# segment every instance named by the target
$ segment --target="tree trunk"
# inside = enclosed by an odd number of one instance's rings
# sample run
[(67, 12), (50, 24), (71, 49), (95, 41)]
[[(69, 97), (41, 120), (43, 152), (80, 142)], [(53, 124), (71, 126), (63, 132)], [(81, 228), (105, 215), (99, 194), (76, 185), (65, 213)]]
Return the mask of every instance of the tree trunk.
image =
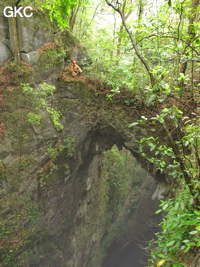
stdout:
[[(199, 5), (199, 0), (192, 0), (191, 16), (189, 20), (188, 33), (189, 39), (187, 40), (186, 41), (187, 44), (184, 50), (183, 55), (187, 56), (190, 54), (187, 51), (187, 49), (192, 43), (195, 37), (194, 27), (194, 23), (196, 19), (197, 15), (197, 9)], [(185, 61), (181, 64), (180, 69), (180, 73), (183, 73), (185, 76), (186, 72), (188, 63), (189, 62)], [(184, 80), (180, 82), (179, 86), (182, 90), (184, 86)]]
[(73, 31), (77, 15), (81, 6), (81, 1), (79, 0), (78, 4), (75, 8), (74, 7), (71, 11), (69, 22), (70, 30)]
[[(123, 23), (120, 27), (118, 40), (117, 47), (117, 57), (116, 64), (118, 67), (119, 63), (119, 59), (121, 52), (121, 48), (122, 40), (121, 35), (123, 31), (123, 26), (124, 28)], [(124, 17), (125, 21), (127, 20), (130, 15), (131, 15), (132, 11), (130, 10)], [(123, 14), (124, 13), (126, 2), (124, 2), (122, 10), (123, 10)]]
[[(17, 18), (15, 17), (10, 17), (9, 20), (10, 20), (11, 34), (11, 38), (13, 45), (14, 61), (16, 64), (20, 65), (20, 55), (19, 42), (18, 31), (17, 22)], [(11, 5), (14, 9), (15, 5), (15, 4), (13, 0), (11, 1)]]
[(131, 42), (133, 49), (134, 49), (137, 56), (140, 60), (141, 62), (144, 66), (149, 76), (152, 88), (153, 88), (156, 83), (156, 81), (153, 74), (152, 73), (149, 65), (145, 58), (141, 55), (135, 40), (134, 37), (128, 27), (126, 23), (126, 20), (122, 10), (121, 11), (119, 7), (115, 7), (112, 3), (107, 0), (105, 0), (107, 4), (113, 8), (116, 12), (118, 12), (122, 20), (122, 23), (126, 31), (129, 36), (129, 38)]
[(11, 26), (12, 37), (13, 43), (14, 60), (15, 63), (19, 65), (20, 65), (20, 58), (19, 41), (17, 29), (17, 21), (15, 17), (11, 17), (13, 18), (10, 18)]

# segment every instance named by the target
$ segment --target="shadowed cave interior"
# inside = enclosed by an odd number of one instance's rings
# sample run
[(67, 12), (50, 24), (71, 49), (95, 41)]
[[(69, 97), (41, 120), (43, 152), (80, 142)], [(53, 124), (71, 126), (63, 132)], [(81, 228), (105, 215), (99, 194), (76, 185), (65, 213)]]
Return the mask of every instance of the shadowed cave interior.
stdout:
[[(125, 247), (118, 255), (115, 255), (115, 259), (109, 259), (109, 253), (107, 259), (104, 262), (102, 266), (103, 267), (140, 267), (149, 266), (148, 259), (150, 258), (147, 251), (145, 249), (148, 245), (148, 241), (152, 240), (155, 236), (154, 231), (156, 231), (159, 229), (156, 227), (152, 227), (151, 229), (140, 235), (137, 239), (126, 246)], [(112, 255), (112, 250), (114, 253), (115, 249), (115, 246), (112, 246), (109, 251)]]
[[(119, 150), (115, 145), (105, 153), (102, 163), (101, 179), (105, 180), (107, 199), (107, 206), (105, 214), (105, 219), (109, 226), (105, 235), (102, 239), (102, 247), (106, 247), (106, 244), (110, 238), (111, 233), (115, 227), (119, 230), (114, 232), (117, 237), (112, 239), (111, 245), (106, 248), (106, 257), (101, 266), (104, 267), (137, 267), (148, 266), (149, 252), (145, 249), (148, 245), (148, 241), (152, 240), (155, 236), (154, 232), (158, 232), (158, 224), (160, 219), (160, 215), (155, 215), (155, 211), (158, 209), (159, 201), (158, 199), (152, 201), (152, 195), (156, 187), (156, 183), (146, 170), (144, 170), (136, 159), (128, 149), (123, 148)], [(120, 221), (122, 216), (124, 221)], [(109, 220), (107, 218), (110, 213)]]

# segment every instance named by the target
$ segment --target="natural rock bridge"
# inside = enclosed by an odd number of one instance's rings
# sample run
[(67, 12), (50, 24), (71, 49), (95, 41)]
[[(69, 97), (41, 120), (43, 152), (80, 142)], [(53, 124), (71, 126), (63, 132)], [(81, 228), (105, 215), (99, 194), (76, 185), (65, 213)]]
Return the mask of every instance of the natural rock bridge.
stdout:
[[(74, 57), (80, 60), (86, 56), (85, 49), (76, 42), (68, 32), (61, 35), (54, 33), (52, 27), (47, 30), (44, 26), (47, 22), (41, 22), (43, 26), (39, 23), (40, 18), (30, 20), (28, 25), (22, 17), (19, 22), (21, 54), (22, 59), (29, 64), (22, 67), (31, 69), (26, 78), (17, 72), (17, 77), (11, 75), (8, 68), (2, 66), (0, 83), (1, 89), (1, 136), (0, 153), (1, 193), (3, 224), (9, 233), (8, 241), (3, 240), (3, 247), (20, 262), (21, 266), (84, 267), (101, 266), (104, 256), (101, 252), (102, 247), (111, 248), (111, 256), (105, 264), (112, 264), (114, 256), (126, 245), (147, 232), (158, 223), (160, 217), (154, 214), (159, 204), (158, 198), (162, 198), (167, 185), (166, 181), (170, 183), (166, 176), (155, 171), (153, 166), (140, 153), (138, 140), (151, 136), (158, 137), (161, 143), (166, 143), (163, 130), (159, 125), (155, 126), (140, 123), (130, 128), (129, 125), (144, 116), (149, 117), (157, 112), (154, 107), (145, 107), (138, 97), (125, 90), (113, 97), (113, 101), (108, 100), (106, 96), (111, 90), (97, 81), (86, 80), (84, 76), (77, 79), (70, 79), (63, 70), (66, 61)], [(105, 191), (101, 176), (102, 162), (104, 152), (111, 149), (115, 145), (120, 149), (124, 148), (130, 151), (133, 156), (144, 169), (149, 173), (143, 181), (139, 182), (140, 190), (137, 196), (137, 205), (124, 220), (128, 230), (122, 237), (121, 241), (111, 240), (109, 244), (104, 244), (107, 236), (106, 225), (102, 218), (106, 211), (106, 205), (103, 199)], [(40, 108), (40, 123), (31, 123), (27, 116), (33, 110), (28, 103), (32, 101), (19, 87), (21, 82), (29, 82), (29, 87), (38, 92), (43, 81), (55, 85), (56, 89), (53, 94), (49, 93), (46, 98), (48, 102), (46, 108)], [(1, 25), (0, 61), (1, 65), (12, 56), (8, 48), (12, 42), (9, 36), (9, 26), (6, 18), (0, 17)], [(56, 57), (53, 53), (61, 48), (56, 43), (61, 43), (66, 52), (65, 56)], [(59, 114), (59, 127), (56, 127), (54, 114)], [(148, 147), (143, 146), (144, 151), (150, 153)], [(116, 228), (114, 235), (121, 230)], [(9, 257), (3, 249), (4, 256)], [(115, 223), (110, 219), (109, 224)], [(30, 34), (32, 28), (36, 30)]]

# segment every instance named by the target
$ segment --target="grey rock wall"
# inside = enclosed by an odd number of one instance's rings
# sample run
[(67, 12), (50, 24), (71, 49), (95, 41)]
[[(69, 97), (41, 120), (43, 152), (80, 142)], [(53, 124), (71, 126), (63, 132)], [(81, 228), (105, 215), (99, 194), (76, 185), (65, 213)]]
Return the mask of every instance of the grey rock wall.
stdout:
[(43, 46), (44, 43), (53, 42), (54, 40), (54, 36), (53, 32), (54, 30), (53, 26), (50, 22), (47, 14), (38, 15), (37, 13), (34, 13), (32, 17), (28, 18), (24, 17), (22, 18), (18, 18), (18, 26), (20, 51), (24, 53), (29, 53), (37, 49), (42, 46)]
[[(43, 56), (38, 49), (47, 42), (58, 41), (62, 43), (66, 50), (67, 58), (84, 59), (85, 47), (79, 48), (72, 36), (67, 32), (62, 35), (54, 35), (52, 28), (48, 28), (48, 24), (38, 18), (27, 18), (19, 19), (18, 23), (21, 55), (23, 59), (33, 67), (33, 72), (31, 82), (34, 91), (38, 91), (38, 84), (45, 80), (50, 84), (56, 84), (56, 94), (49, 96), (49, 106), (60, 112), (61, 116), (60, 121), (65, 128), (61, 131), (56, 129), (49, 115), (45, 110), (41, 110), (42, 122), (38, 125), (29, 125), (28, 129), (22, 128), (23, 132), (18, 132), (17, 128), (12, 129), (20, 118), (20, 111), (29, 110), (26, 102), (20, 104), (16, 110), (12, 111), (12, 104), (7, 109), (15, 114), (13, 121), (5, 120), (6, 130), (3, 137), (0, 141), (0, 170), (2, 183), (0, 193), (1, 201), (3, 205), (3, 215), (13, 219), (8, 223), (15, 222), (18, 217), (22, 218), (21, 223), (28, 232), (31, 223), (23, 214), (27, 213), (37, 226), (37, 230), (28, 242), (26, 254), (19, 253), (18, 260), (23, 267), (94, 267), (91, 263), (91, 256), (94, 249), (99, 243), (103, 241), (106, 234), (106, 228), (102, 219), (102, 215), (105, 208), (101, 206), (101, 200), (104, 194), (100, 179), (102, 154), (116, 144), (119, 148), (125, 145), (140, 162), (144, 166), (148, 166), (147, 162), (139, 157), (138, 144), (135, 140), (148, 136), (150, 130), (138, 127), (133, 130), (127, 129), (124, 119), (110, 117), (109, 109), (104, 102), (89, 91), (89, 87), (84, 82), (73, 80), (68, 82), (61, 80), (57, 82), (57, 76), (63, 67), (64, 57), (59, 64), (53, 64), (49, 61), (43, 62)], [(151, 181), (143, 184), (139, 207), (133, 214), (133, 225), (132, 236), (139, 232), (146, 230), (148, 218), (153, 217), (152, 213), (155, 209), (154, 203), (151, 211), (145, 203), (151, 203), (151, 196), (156, 188)], [(2, 24), (0, 33), (3, 41), (0, 45), (1, 65), (12, 55), (8, 48), (11, 44), (9, 34), (9, 25), (7, 19), (0, 17)], [(67, 157), (68, 147), (64, 148), (54, 160), (50, 157), (50, 152), (55, 152), (64, 139), (74, 138), (73, 146), (75, 150), (72, 157)], [(14, 90), (7, 94), (11, 102), (19, 99)], [(18, 234), (13, 242), (20, 242), (24, 238), (18, 229)], [(39, 212), (37, 220), (32, 213), (33, 207)], [(1, 108), (5, 111), (4, 103), (0, 102)], [(41, 173), (47, 169), (47, 176)], [(23, 202), (27, 197), (30, 201)], [(142, 202), (144, 197), (147, 202)], [(140, 221), (135, 220), (140, 216)]]
[[(34, 12), (33, 17), (17, 17), (18, 34), (19, 38), (20, 54), (22, 60), (23, 60), (32, 66), (38, 65), (38, 58), (40, 53), (39, 49), (47, 43), (58, 43), (62, 45), (66, 52), (65, 59), (68, 64), (72, 59), (79, 60), (80, 65), (81, 61), (85, 62), (87, 58), (86, 55), (87, 53), (85, 48), (79, 44), (77, 40), (67, 31), (61, 34), (61, 30), (57, 28), (56, 23), (50, 22), (49, 18), (47, 13), (38, 12)], [(0, 66), (2, 66), (7, 60), (11, 58), (12, 54), (12, 50), (13, 45), (12, 36), (10, 31), (10, 27), (9, 18), (4, 17), (3, 12), (3, 8), (1, 5), (0, 10)], [(46, 74), (50, 76), (50, 73)]]
[(2, 66), (4, 62), (6, 62), (11, 56), (11, 50), (10, 39), (9, 32), (8, 19), (3, 16), (3, 8), (4, 7), (0, 6), (0, 66)]
[[(62, 113), (60, 121), (65, 128), (61, 131), (57, 131), (51, 121), (47, 112), (41, 113), (43, 117), (42, 124), (34, 126), (27, 130), (28, 137), (21, 142), (12, 141), (8, 134), (0, 145), (1, 169), (7, 170), (3, 180), (2, 195), (2, 203), (6, 203), (10, 197), (17, 207), (19, 199), (26, 197), (26, 192), (30, 193), (32, 201), (39, 211), (39, 225), (31, 246), (31, 252), (27, 250), (27, 256), (19, 256), (19, 261), (23, 259), (22, 267), (41, 267), (45, 266), (56, 267), (94, 267), (90, 260), (95, 250), (106, 237), (106, 226), (102, 219), (105, 212), (105, 204), (103, 200), (105, 192), (100, 178), (103, 153), (115, 145), (121, 147), (126, 143), (137, 154), (138, 144), (133, 141), (140, 137), (130, 132), (126, 132), (125, 127), (118, 125), (117, 120), (107, 120), (108, 115), (101, 110), (101, 100), (98, 104), (94, 95), (89, 92), (87, 85), (79, 81), (65, 82), (61, 80), (56, 84), (57, 90), (53, 97), (49, 99), (52, 106)], [(157, 219), (153, 214), (157, 207), (157, 202), (152, 201), (151, 197), (157, 185), (149, 177), (141, 187), (141, 193), (138, 201), (138, 207), (133, 209), (129, 221), (130, 235), (124, 238), (124, 242), (131, 242), (135, 236), (147, 230), (149, 221), (156, 223)], [(61, 151), (54, 162), (56, 168), (49, 173), (48, 171), (52, 163), (49, 150), (58, 149), (63, 139), (74, 138), (73, 146), (75, 150), (72, 157), (67, 157), (68, 149)], [(13, 205), (5, 207), (6, 214), (10, 213), (13, 217), (20, 212), (17, 208), (13, 211)], [(15, 170), (19, 170), (19, 162), (25, 162), (20, 168), (20, 180), (15, 180)], [(46, 168), (47, 177), (41, 174)], [(101, 266), (101, 257), (98, 263), (95, 267)], [(136, 132), (141, 136), (141, 131)]]

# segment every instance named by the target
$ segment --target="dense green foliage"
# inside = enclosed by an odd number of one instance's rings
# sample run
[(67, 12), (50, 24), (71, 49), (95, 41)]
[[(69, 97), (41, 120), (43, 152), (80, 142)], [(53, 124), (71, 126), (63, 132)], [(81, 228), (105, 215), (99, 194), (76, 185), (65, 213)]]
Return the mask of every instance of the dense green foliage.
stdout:
[(44, 8), (48, 10), (49, 12), (50, 18), (52, 19), (54, 18), (58, 23), (59, 27), (64, 27), (69, 26), (69, 22), (68, 18), (70, 14), (71, 9), (75, 7), (77, 5), (78, 1), (79, 0), (64, 0), (66, 1), (60, 0), (54, 0), (48, 1), (50, 0), (44, 0), (42, 6)]
[[(93, 63), (87, 69), (90, 78), (103, 80), (113, 88), (107, 98), (112, 100), (114, 94), (119, 93), (122, 87), (135, 93), (137, 98), (146, 105), (155, 110), (152, 116), (141, 116), (140, 120), (131, 124), (130, 127), (143, 124), (149, 127), (161, 127), (165, 136), (165, 142), (155, 135), (138, 141), (140, 142), (141, 155), (155, 165), (155, 171), (166, 172), (175, 198), (166, 201), (162, 201), (161, 206), (168, 213), (161, 224), (162, 230), (157, 241), (152, 242), (151, 250), (156, 243), (157, 247), (151, 253), (153, 266), (188, 266), (189, 262), (185, 262), (186, 254), (199, 251), (199, 196), (200, 186), (199, 182), (200, 162), (199, 102), (199, 51), (200, 41), (198, 33), (200, 25), (198, 20), (199, 12), (199, 1), (185, 1), (181, 2), (176, 0), (167, 2), (141, 1), (137, 3), (130, 1), (103, 1), (95, 2), (95, 9), (90, 8), (78, 17), (74, 31), (88, 47)], [(106, 8), (105, 2), (112, 8)], [(98, 22), (103, 19), (104, 23)], [(149, 150), (145, 149), (148, 144)]]
[[(189, 1), (182, 3), (174, 0), (170, 8), (165, 1), (157, 4), (152, 1), (145, 3), (142, 1), (137, 4), (130, 1), (121, 1), (120, 9), (124, 16), (126, 25), (130, 31), (131, 35), (134, 40), (135, 48), (140, 52), (141, 58), (136, 53), (131, 40), (121, 24), (118, 12), (113, 12), (105, 6), (105, 1), (100, 1), (95, 4), (95, 10), (89, 5), (83, 16), (80, 12), (76, 27), (74, 31), (88, 47), (92, 57), (93, 65), (89, 67), (91, 77), (103, 79), (112, 84), (114, 88), (124, 86), (134, 91), (140, 92), (140, 88), (147, 98), (159, 90), (169, 95), (173, 90), (180, 94), (183, 88), (179, 86), (183, 80), (186, 84), (193, 83), (198, 79), (198, 58), (199, 38), (197, 34), (199, 30), (199, 24), (196, 18), (197, 8), (193, 7), (193, 3)], [(144, 58), (149, 68), (149, 72), (145, 73), (145, 68), (142, 62)], [(154, 81), (153, 87), (149, 85), (149, 77), (150, 73), (153, 77)], [(113, 5), (117, 8), (116, 1), (112, 1)], [(99, 20), (104, 20), (104, 23), (99, 23)], [(154, 96), (152, 96), (150, 101), (152, 101)], [(192, 20), (194, 22), (191, 27)]]
[(176, 191), (177, 195), (174, 202), (173, 198), (166, 201), (162, 201), (160, 205), (161, 209), (156, 212), (158, 213), (162, 211), (168, 212), (167, 213), (160, 225), (162, 230), (161, 234), (157, 233), (158, 240), (150, 242), (151, 249), (153, 246), (154, 248), (151, 253), (152, 259), (150, 260), (153, 264), (157, 262), (157, 266), (185, 267), (188, 266), (187, 258), (188, 254), (185, 254), (189, 251), (195, 255), (198, 251), (200, 246), (200, 211), (196, 209), (196, 205), (195, 200), (189, 191), (187, 187), (184, 186), (180, 189)]
[[(150, 242), (151, 254), (152, 257), (151, 262), (160, 266), (166, 266), (179, 267), (188, 266), (189, 262), (187, 262), (185, 254), (188, 252), (196, 254), (199, 250), (200, 244), (200, 214), (199, 210), (200, 208), (199, 199), (200, 183), (199, 179), (200, 139), (199, 124), (200, 120), (195, 113), (193, 118), (183, 117), (183, 113), (175, 107), (163, 109), (160, 114), (155, 117), (150, 118), (144, 118), (130, 125), (130, 128), (139, 123), (146, 123), (150, 120), (154, 125), (156, 121), (162, 125), (169, 140), (169, 146), (161, 144), (158, 138), (150, 137), (139, 140), (141, 154), (154, 164), (157, 170), (168, 174), (174, 193), (175, 197), (161, 202), (161, 208), (157, 213), (163, 211), (168, 212), (160, 225), (162, 230), (157, 236), (158, 240)], [(169, 120), (181, 137), (178, 141), (173, 140), (169, 128)], [(149, 151), (144, 153), (144, 144), (149, 145)], [(150, 152), (153, 152), (153, 156), (149, 158)], [(165, 122), (168, 115), (168, 124)]]
[(77, 0), (41, 0), (43, 1), (38, 0), (34, 0), (30, 2), (29, 0), (24, 0), (20, 1), (22, 5), (27, 5), (31, 6), (37, 10), (38, 9), (42, 10), (43, 11), (48, 12), (51, 21), (56, 21), (59, 27), (62, 29), (65, 27), (68, 27), (70, 23), (70, 15), (72, 11), (77, 5), (80, 2)]

